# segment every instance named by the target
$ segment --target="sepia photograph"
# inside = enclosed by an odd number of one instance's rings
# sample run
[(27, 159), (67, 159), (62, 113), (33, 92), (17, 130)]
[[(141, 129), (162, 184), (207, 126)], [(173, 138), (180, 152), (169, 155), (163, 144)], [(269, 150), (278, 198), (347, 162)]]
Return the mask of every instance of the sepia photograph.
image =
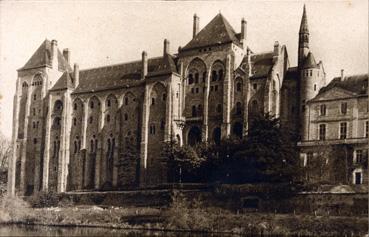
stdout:
[(164, 236), (168, 237), (279, 236), (319, 236), (368, 237), (368, 154), (369, 150), (368, 49), (368, 1), (362, 0), (220, 0), (216, 1), (112, 0), (101, 1), (93, 0), (0, 0), (0, 236)]

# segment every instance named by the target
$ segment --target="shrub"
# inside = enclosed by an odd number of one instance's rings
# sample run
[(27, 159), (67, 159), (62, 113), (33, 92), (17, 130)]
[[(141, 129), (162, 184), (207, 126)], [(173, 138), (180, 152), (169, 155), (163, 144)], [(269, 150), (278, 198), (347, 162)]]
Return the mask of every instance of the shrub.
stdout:
[(52, 191), (47, 192), (43, 191), (42, 191), (40, 192), (39, 192), (29, 198), (29, 202), (31, 206), (37, 208), (48, 207), (52, 207), (57, 206), (61, 198), (60, 194), (58, 194)]

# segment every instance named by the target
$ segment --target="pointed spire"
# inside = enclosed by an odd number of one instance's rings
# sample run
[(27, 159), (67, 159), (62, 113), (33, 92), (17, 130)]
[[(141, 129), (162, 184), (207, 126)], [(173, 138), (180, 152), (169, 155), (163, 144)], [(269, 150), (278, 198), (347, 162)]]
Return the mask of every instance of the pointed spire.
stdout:
[(308, 24), (306, 11), (306, 7), (304, 3), (303, 11), (303, 15), (301, 20), (300, 29), (299, 33), (309, 33)]

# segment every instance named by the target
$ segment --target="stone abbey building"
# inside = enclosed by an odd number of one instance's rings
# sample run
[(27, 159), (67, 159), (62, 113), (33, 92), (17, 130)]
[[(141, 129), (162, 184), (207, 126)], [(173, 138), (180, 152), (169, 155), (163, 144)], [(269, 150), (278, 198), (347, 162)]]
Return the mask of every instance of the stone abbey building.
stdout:
[[(277, 42), (263, 53), (253, 52), (248, 43), (247, 22), (242, 18), (239, 34), (219, 12), (203, 29), (199, 30), (199, 18), (195, 15), (193, 21), (193, 37), (184, 47), (180, 47), (176, 53), (170, 52), (169, 40), (164, 40), (163, 56), (150, 58), (146, 52), (142, 52), (142, 59), (137, 61), (81, 70), (77, 64), (71, 67), (69, 49), (59, 51), (56, 40), (45, 40), (23, 67), (18, 70), (17, 86), (14, 98), (13, 145), (14, 153), (9, 165), (9, 189), (11, 193), (30, 195), (41, 190), (58, 191), (129, 188), (140, 186), (154, 185), (167, 182), (165, 163), (160, 156), (163, 142), (174, 138), (181, 144), (193, 145), (201, 141), (218, 143), (221, 139), (231, 135), (245, 137), (250, 119), (258, 113), (270, 113), (280, 118), (282, 123), (300, 133), (301, 158), (305, 166), (317, 147), (328, 144), (351, 143), (355, 160), (367, 156), (368, 138), (368, 75), (337, 78), (327, 85), (323, 63), (316, 61), (309, 47), (309, 31), (305, 7), (298, 35), (298, 66), (290, 66), (286, 46)], [(365, 167), (357, 166), (350, 182), (363, 182)]]

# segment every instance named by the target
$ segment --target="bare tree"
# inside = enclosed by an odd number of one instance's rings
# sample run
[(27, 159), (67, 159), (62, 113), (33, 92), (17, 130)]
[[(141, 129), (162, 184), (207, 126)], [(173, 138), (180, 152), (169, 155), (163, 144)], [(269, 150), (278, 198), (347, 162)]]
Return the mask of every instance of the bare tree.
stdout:
[(8, 161), (11, 155), (12, 155), (11, 142), (11, 141), (4, 136), (5, 135), (0, 134), (0, 170), (6, 170), (8, 166)]

